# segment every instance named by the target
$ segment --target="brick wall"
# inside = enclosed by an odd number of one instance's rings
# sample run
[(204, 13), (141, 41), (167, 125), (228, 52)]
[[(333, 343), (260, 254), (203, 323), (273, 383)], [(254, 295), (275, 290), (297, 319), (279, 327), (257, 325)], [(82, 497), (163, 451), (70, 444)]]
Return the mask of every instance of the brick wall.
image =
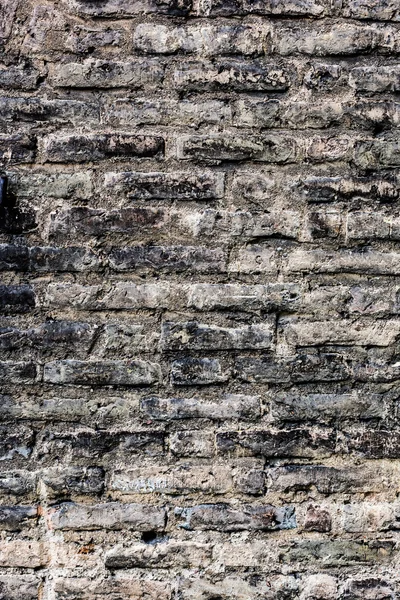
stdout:
[(400, 472), (400, 285), (399, 133), (400, 121), (400, 6), (398, 0), (88, 0), (0, 0), (0, 168), (8, 177), (8, 191), (0, 208), (0, 600), (395, 600), (399, 586)]

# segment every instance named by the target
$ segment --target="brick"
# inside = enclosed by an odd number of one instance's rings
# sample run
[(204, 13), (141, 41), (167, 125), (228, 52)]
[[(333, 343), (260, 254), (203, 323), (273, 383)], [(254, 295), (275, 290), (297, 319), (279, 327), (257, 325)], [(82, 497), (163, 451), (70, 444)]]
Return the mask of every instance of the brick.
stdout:
[(338, 201), (347, 202), (361, 198), (367, 199), (374, 197), (383, 202), (390, 202), (396, 199), (399, 195), (399, 191), (396, 182), (389, 177), (388, 179), (373, 177), (359, 177), (355, 178), (335, 177), (313, 177), (307, 178), (300, 183), (300, 189), (303, 196), (309, 203), (318, 202), (331, 202)]
[(269, 357), (264, 358), (243, 356), (236, 359), (235, 364), (235, 371), (239, 379), (249, 382), (266, 383), (305, 382), (323, 382), (347, 380), (350, 376), (351, 371), (345, 357), (339, 353), (323, 352), (302, 352), (298, 356), (281, 358)]
[(288, 73), (276, 65), (254, 61), (240, 61), (226, 60), (213, 63), (193, 61), (188, 62), (174, 68), (172, 74), (173, 87), (180, 89), (192, 91), (222, 91), (231, 89), (237, 91), (271, 91), (282, 92), (287, 90), (290, 86)]
[(320, 541), (315, 540), (299, 542), (281, 553), (280, 560), (285, 563), (302, 563), (312, 561), (317, 564), (323, 562), (324, 568), (337, 567), (360, 564), (377, 563), (384, 563), (393, 555), (393, 548), (391, 542), (379, 541), (367, 543), (350, 540)]
[(384, 214), (363, 212), (356, 212), (348, 214), (347, 223), (347, 238), (351, 240), (370, 239), (398, 239), (399, 233), (399, 227), (400, 223), (398, 219), (389, 216)]
[(222, 350), (245, 349), (262, 349), (269, 348), (273, 345), (274, 337), (274, 330), (275, 322), (273, 318), (266, 323), (248, 326), (240, 328), (225, 328), (200, 324), (195, 321), (186, 323), (166, 322), (162, 325), (161, 345), (163, 349), (167, 351), (196, 350)]
[(207, 544), (192, 542), (169, 541), (151, 546), (143, 544), (134, 545), (126, 549), (118, 547), (108, 553), (105, 558), (105, 564), (107, 569), (114, 569), (138, 567), (167, 568), (176, 565), (184, 568), (194, 566), (199, 566), (207, 564), (211, 558), (211, 547)]
[(84, 235), (100, 236), (112, 233), (139, 233), (143, 234), (147, 231), (153, 233), (169, 224), (169, 215), (165, 209), (142, 207), (129, 207), (110, 211), (80, 206), (66, 210), (50, 213), (49, 236), (58, 238), (62, 236)]
[(266, 430), (254, 431), (230, 432), (217, 433), (216, 442), (219, 452), (224, 453), (236, 452), (241, 453), (247, 453), (247, 455), (259, 455), (267, 457), (304, 457), (329, 456), (335, 451), (336, 441), (331, 431), (316, 432), (304, 429), (294, 429), (285, 431)]
[(337, 596), (337, 582), (335, 577), (325, 574), (314, 574), (306, 578), (302, 594), (303, 597), (307, 599), (318, 598), (324, 598), (327, 600), (334, 600)]
[(2, 361), (0, 364), (0, 381), (4, 382), (21, 383), (29, 384), (35, 382), (38, 377), (38, 370), (36, 364), (32, 362), (8, 362)]
[(109, 530), (128, 529), (133, 529), (137, 531), (162, 530), (164, 527), (166, 519), (166, 513), (165, 509), (146, 505), (132, 504), (108, 503), (93, 505), (87, 505), (71, 503), (64, 503), (55, 507), (50, 510), (50, 523), (52, 528), (66, 530), (88, 530), (105, 529)]
[(289, 258), (287, 266), (288, 272), (298, 272), (343, 273), (352, 273), (385, 275), (396, 274), (399, 269), (399, 265), (400, 255), (394, 252), (381, 252), (371, 249), (357, 251), (351, 250), (342, 250), (336, 253), (322, 250), (312, 250), (308, 251), (300, 250), (296, 250)]
[(215, 437), (213, 432), (194, 431), (180, 431), (169, 436), (169, 447), (173, 456), (182, 457), (212, 458), (215, 454)]
[(212, 249), (200, 247), (180, 246), (138, 246), (136, 247), (119, 248), (113, 249), (109, 257), (110, 264), (112, 268), (118, 271), (124, 271), (138, 268), (142, 268), (172, 271), (192, 271), (208, 273), (225, 271), (225, 255), (222, 249)]
[(98, 268), (99, 262), (96, 254), (87, 248), (83, 248), (70, 246), (66, 248), (46, 247), (36, 247), (20, 246), (9, 244), (0, 244), (0, 271), (7, 271), (11, 270), (20, 271), (36, 271), (41, 272), (62, 271), (84, 271)]
[(228, 284), (199, 284), (190, 285), (189, 291), (188, 306), (204, 311), (213, 310), (219, 310), (242, 311), (246, 312), (264, 310), (264, 311), (287, 310), (295, 310), (298, 306), (301, 295), (301, 288), (296, 284), (278, 284), (273, 283), (265, 285), (258, 284), (254, 285)]
[(395, 592), (393, 586), (387, 580), (376, 577), (364, 577), (360, 579), (353, 578), (346, 580), (343, 588), (342, 595), (343, 600), (350, 600), (350, 598), (357, 600), (362, 598), (366, 600), (371, 600), (374, 598), (380, 598), (382, 599), (395, 597)]
[(33, 136), (29, 136), (24, 134), (6, 135), (0, 134), (0, 165), (5, 166), (3, 165), (33, 163), (36, 157), (36, 140)]
[(0, 567), (23, 568), (36, 569), (44, 567), (48, 564), (49, 560), (47, 544), (38, 541), (30, 540), (15, 540), (11, 541), (7, 541), (2, 543), (0, 550)]
[(173, 385), (206, 385), (222, 383), (228, 381), (230, 375), (228, 371), (223, 369), (218, 359), (202, 358), (188, 358), (180, 359), (173, 361), (171, 367), (171, 381)]
[(142, 579), (120, 578), (112, 577), (104, 579), (96, 579), (76, 576), (78, 577), (59, 577), (55, 578), (54, 589), (56, 600), (83, 600), (84, 597), (88, 600), (96, 600), (103, 599), (111, 596), (113, 598), (115, 594), (128, 597), (132, 600), (140, 600), (143, 598), (150, 600), (170, 600), (171, 596), (171, 592), (169, 584), (165, 581), (160, 582), (149, 579)]
[(35, 328), (24, 330), (10, 327), (0, 328), (0, 349), (7, 351), (16, 350), (25, 347), (37, 348), (45, 352), (51, 352), (61, 348), (65, 351), (67, 348), (76, 352), (83, 351), (85, 354), (90, 348), (97, 328), (86, 323), (63, 321), (47, 321), (47, 322)]
[(372, 0), (344, 0), (342, 11), (343, 10), (343, 16), (358, 19), (370, 19), (387, 21), (391, 20), (396, 21), (400, 21), (400, 11), (395, 0), (385, 0), (377, 4)]
[(395, 30), (389, 27), (381, 29), (375, 26), (362, 24), (339, 23), (341, 24), (333, 24), (326, 28), (322, 27), (316, 29), (312, 26), (305, 26), (290, 28), (282, 27), (275, 32), (272, 46), (274, 51), (284, 56), (300, 53), (317, 56), (342, 55), (355, 55), (373, 51), (386, 53), (395, 50), (397, 41)]
[(60, 136), (56, 134), (48, 136), (44, 141), (43, 154), (45, 161), (58, 163), (95, 161), (102, 160), (109, 158), (137, 157), (144, 158), (162, 156), (164, 151), (164, 138), (158, 137), (122, 134), (103, 134), (75, 135)]
[(383, 65), (378, 68), (374, 66), (366, 67), (356, 67), (351, 70), (349, 82), (356, 90), (363, 92), (396, 92), (400, 90), (400, 68), (396, 65)]
[(61, 497), (96, 495), (103, 493), (105, 482), (105, 473), (102, 467), (90, 466), (88, 467), (62, 467), (64, 468), (51, 467), (44, 470), (41, 474), (41, 479), (45, 487), (47, 496), (52, 499)]
[(269, 491), (277, 491), (285, 493), (294, 493), (314, 489), (324, 495), (348, 493), (348, 494), (378, 492), (383, 481), (387, 482), (387, 488), (392, 486), (397, 487), (397, 469), (390, 465), (371, 463), (367, 463), (361, 466), (347, 465), (341, 468), (330, 467), (322, 465), (291, 465), (279, 467), (268, 468), (267, 487)]
[(225, 466), (211, 465), (212, 466), (192, 465), (190, 463), (168, 467), (161, 466), (153, 467), (142, 467), (134, 469), (115, 470), (110, 481), (110, 488), (124, 495), (135, 494), (150, 494), (185, 495), (193, 493), (206, 493), (223, 494), (229, 491), (233, 485), (232, 471)]
[(17, 576), (8, 574), (0, 577), (0, 590), (3, 597), (12, 600), (37, 600), (39, 592), (40, 581), (35, 575), (23, 575)]
[(44, 381), (49, 383), (60, 384), (101, 385), (125, 385), (130, 386), (151, 385), (158, 382), (161, 377), (161, 373), (159, 365), (146, 361), (139, 360), (127, 361), (87, 361), (65, 360), (46, 363), (44, 367)]
[(212, 100), (194, 103), (190, 101), (160, 100), (137, 99), (129, 100), (113, 100), (111, 105), (106, 105), (103, 109), (103, 121), (115, 127), (125, 126), (158, 125), (187, 125), (191, 127), (205, 123), (215, 124), (222, 123), (229, 123), (232, 119), (232, 110), (226, 101)]
[(80, 15), (88, 17), (117, 18), (124, 18), (132, 16), (153, 13), (171, 15), (184, 16), (190, 13), (192, 8), (192, 4), (191, 0), (186, 0), (179, 2), (176, 0), (164, 0), (160, 2), (152, 0), (139, 0), (132, 3), (130, 0), (107, 0), (100, 5), (88, 3), (87, 0), (65, 0), (68, 6), (75, 12)]
[(31, 506), (0, 506), (0, 529), (11, 531), (17, 531), (22, 529), (29, 524), (29, 519), (36, 519), (38, 515), (37, 507)]
[(388, 346), (395, 342), (400, 333), (400, 323), (394, 320), (375, 322), (373, 323), (363, 320), (352, 321), (348, 320), (338, 320), (330, 322), (324, 321), (305, 321), (295, 318), (282, 321), (282, 326), (283, 332), (288, 343), (297, 346), (308, 346), (328, 344), (335, 345)]
[(12, 65), (7, 68), (0, 68), (0, 88), (8, 90), (19, 90), (28, 91), (36, 89), (39, 79), (40, 74), (38, 70), (28, 63), (18, 65)]
[(317, 393), (305, 394), (298, 390), (294, 392), (276, 392), (271, 395), (271, 414), (274, 420), (292, 422), (313, 420), (317, 417), (319, 422), (350, 419), (359, 420), (381, 419), (385, 418), (387, 409), (384, 401), (384, 397), (380, 394), (363, 393), (362, 391), (345, 394), (325, 393)]
[(24, 471), (3, 471), (0, 475), (0, 494), (3, 499), (4, 496), (12, 498), (15, 503), (15, 497), (23, 497), (28, 498), (35, 492), (35, 477), (32, 472)]
[(305, 517), (303, 526), (306, 531), (317, 531), (323, 533), (331, 531), (332, 527), (332, 519), (331, 515), (328, 510), (323, 509), (317, 506), (309, 505)]
[(293, 507), (287, 507), (277, 508), (273, 506), (267, 505), (258, 506), (250, 505), (239, 507), (226, 504), (206, 504), (185, 508), (178, 508), (174, 511), (182, 521), (179, 526), (188, 530), (194, 530), (198, 529), (203, 530), (234, 531), (247, 530), (251, 531), (258, 530), (268, 530), (291, 529), (296, 527), (296, 521)]
[(341, 510), (341, 518), (344, 531), (351, 533), (361, 533), (383, 531), (389, 531), (398, 528), (396, 524), (398, 512), (398, 505), (390, 503), (374, 503), (364, 502), (362, 503), (344, 505)]
[(206, 418), (215, 420), (240, 419), (254, 419), (260, 416), (261, 411), (260, 406), (260, 399), (256, 396), (249, 396), (242, 394), (224, 394), (217, 400), (200, 397), (184, 398), (160, 398), (156, 397), (144, 398), (140, 401), (141, 412), (150, 418), (156, 420), (174, 420), (198, 418)]
[(85, 89), (89, 88), (108, 89), (124, 87), (132, 89), (140, 89), (147, 85), (157, 85), (163, 81), (164, 74), (164, 70), (161, 64), (156, 60), (149, 60), (145, 59), (128, 62), (129, 61), (109, 61), (89, 59), (81, 63), (69, 63), (58, 65), (54, 69), (52, 73), (52, 79), (54, 87), (77, 88)]
[(347, 70), (340, 65), (321, 62), (317, 62), (312, 64), (310, 68), (306, 71), (303, 82), (307, 88), (316, 92), (330, 92), (338, 90), (342, 90), (348, 85), (348, 75)]
[(372, 430), (370, 431), (354, 432), (347, 442), (350, 451), (354, 451), (364, 456), (371, 458), (395, 458), (399, 457), (398, 442), (399, 433), (395, 431), (383, 430), (376, 431)]
[(30, 172), (28, 176), (21, 173), (10, 173), (10, 186), (18, 197), (27, 198), (37, 197), (66, 198), (72, 198), (87, 199), (92, 196), (93, 190), (90, 172), (62, 173), (46, 173)]
[(35, 294), (33, 288), (29, 285), (0, 285), (0, 313), (25, 313), (31, 311), (35, 306)]
[(99, 111), (96, 105), (84, 102), (80, 102), (67, 100), (44, 100), (37, 98), (2, 98), (0, 101), (0, 117), (1, 121), (10, 122), (34, 122), (39, 123), (48, 121), (65, 124), (65, 123), (78, 124), (83, 120), (87, 122), (99, 122)]
[(191, 25), (172, 27), (164, 25), (142, 23), (137, 26), (133, 34), (133, 46), (135, 50), (149, 54), (173, 54), (178, 52), (189, 53), (200, 53), (204, 55), (221, 55), (225, 54), (256, 55), (263, 55), (271, 30), (270, 26), (232, 25)]
[(264, 273), (274, 275), (277, 273), (278, 264), (277, 255), (274, 249), (269, 247), (255, 244), (240, 248), (236, 251), (236, 255), (233, 254), (227, 270), (231, 273)]
[(160, 172), (146, 173), (135, 172), (105, 173), (105, 187), (113, 193), (124, 194), (130, 199), (135, 200), (169, 199), (178, 200), (206, 200), (224, 197), (224, 174), (207, 172), (194, 173), (191, 171), (167, 173)]
[(11, 32), (13, 21), (20, 0), (11, 0), (0, 7), (0, 37), (2, 44), (6, 41), (9, 36)]
[(324, 0), (267, 0), (265, 3), (260, 0), (244, 0), (244, 8), (246, 12), (271, 15), (284, 16), (313, 17), (321, 17), (329, 13), (329, 4)]
[(198, 161), (211, 161), (217, 163), (224, 161), (236, 161), (251, 160), (275, 164), (293, 163), (297, 161), (298, 148), (295, 141), (286, 137), (271, 136), (262, 138), (255, 138), (232, 136), (208, 135), (210, 136), (189, 136), (183, 137), (178, 140), (178, 157), (184, 159), (190, 159)]
[(204, 577), (198, 578), (181, 578), (179, 584), (179, 593), (183, 600), (194, 600), (195, 598), (216, 597), (228, 597), (234, 600), (240, 600), (245, 597), (248, 600), (256, 600), (263, 597), (267, 598), (272, 593), (283, 594), (290, 598), (290, 583), (286, 584), (286, 580), (291, 578), (281, 578), (285, 581), (276, 581), (270, 576), (267, 581), (264, 577), (260, 576), (255, 580), (250, 577), (241, 577), (233, 574), (217, 581), (209, 580)]

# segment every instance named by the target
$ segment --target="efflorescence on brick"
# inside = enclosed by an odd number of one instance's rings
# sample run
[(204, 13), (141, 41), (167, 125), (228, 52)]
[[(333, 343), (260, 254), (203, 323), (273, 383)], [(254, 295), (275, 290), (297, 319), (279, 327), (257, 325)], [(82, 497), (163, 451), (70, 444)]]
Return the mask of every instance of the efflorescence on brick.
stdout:
[(400, 447), (400, 248), (400, 4), (396, 0), (0, 0), (0, 176), (8, 176), (8, 190), (0, 205), (0, 599), (11, 600), (394, 600), (399, 597)]

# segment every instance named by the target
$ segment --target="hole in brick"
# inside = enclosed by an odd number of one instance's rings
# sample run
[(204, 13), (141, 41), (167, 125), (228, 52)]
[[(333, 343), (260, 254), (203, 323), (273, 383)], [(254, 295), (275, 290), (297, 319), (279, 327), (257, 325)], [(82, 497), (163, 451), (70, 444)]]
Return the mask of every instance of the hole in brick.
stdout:
[(155, 531), (146, 531), (148, 532), (143, 532), (141, 538), (144, 543), (150, 543), (154, 542), (157, 538), (157, 532)]

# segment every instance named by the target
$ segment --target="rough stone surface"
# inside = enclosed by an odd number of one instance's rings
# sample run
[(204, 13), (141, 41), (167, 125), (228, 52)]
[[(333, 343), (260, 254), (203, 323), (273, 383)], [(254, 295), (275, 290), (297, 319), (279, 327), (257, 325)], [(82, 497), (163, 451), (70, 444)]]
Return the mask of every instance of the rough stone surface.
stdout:
[(400, 0), (0, 0), (0, 176), (8, 176), (7, 193), (0, 198), (0, 600), (400, 600), (400, 503)]

